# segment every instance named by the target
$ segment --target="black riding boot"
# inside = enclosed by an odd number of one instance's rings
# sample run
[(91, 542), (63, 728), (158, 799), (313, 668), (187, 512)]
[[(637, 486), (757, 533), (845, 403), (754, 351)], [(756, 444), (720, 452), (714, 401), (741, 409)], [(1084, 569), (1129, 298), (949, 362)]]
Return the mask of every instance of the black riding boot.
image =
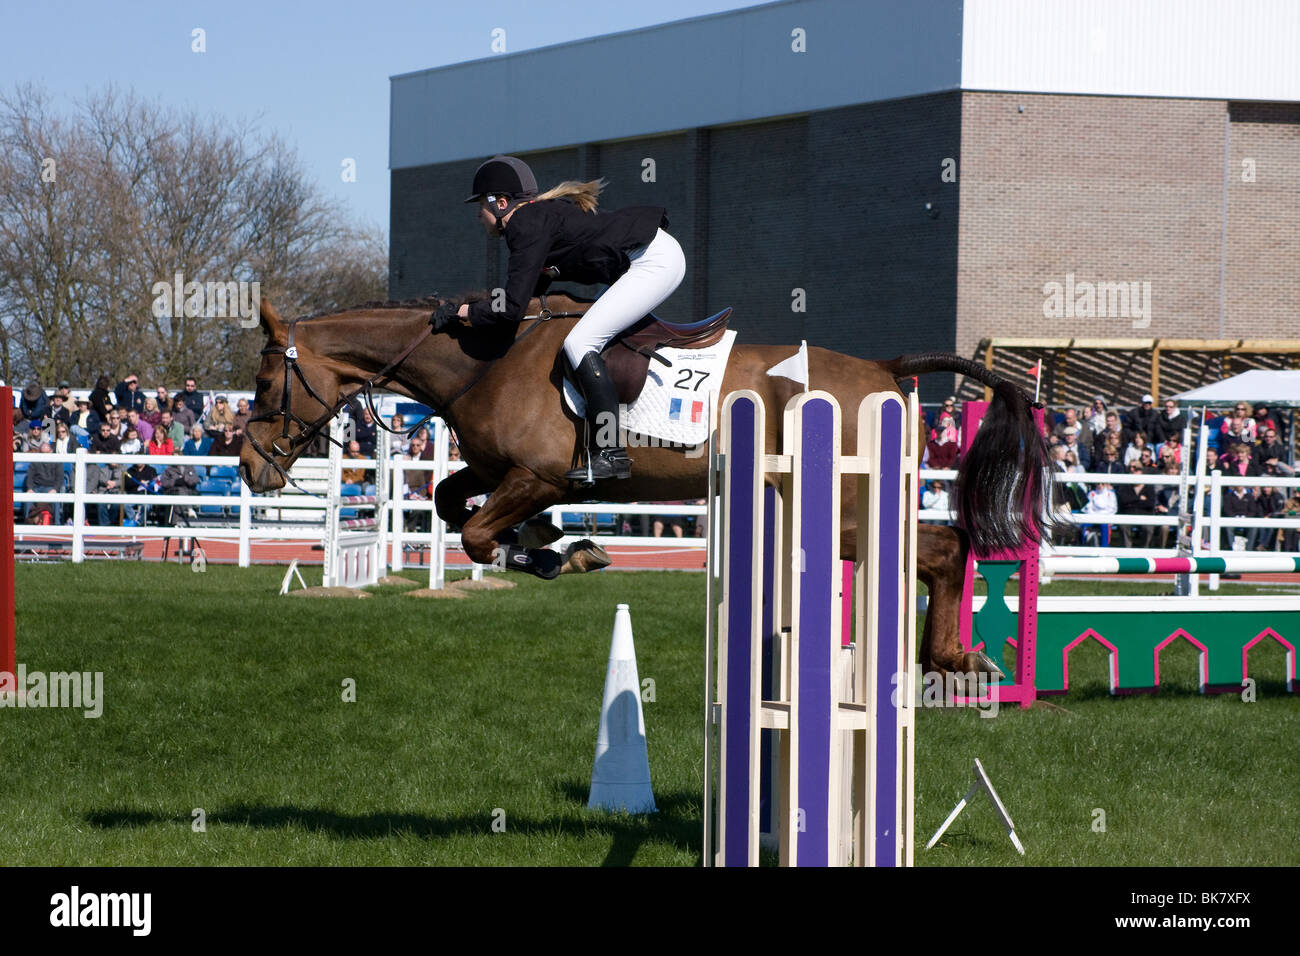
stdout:
[[(587, 426), (587, 444), (586, 463), (566, 474), (567, 479), (590, 485), (598, 480), (629, 477), (631, 464), (626, 448), (618, 445), (618, 398), (614, 384), (605, 367), (603, 360), (597, 352), (591, 351), (586, 354), (575, 370), (575, 376), (585, 399)], [(603, 437), (607, 439), (603, 445), (599, 439)]]

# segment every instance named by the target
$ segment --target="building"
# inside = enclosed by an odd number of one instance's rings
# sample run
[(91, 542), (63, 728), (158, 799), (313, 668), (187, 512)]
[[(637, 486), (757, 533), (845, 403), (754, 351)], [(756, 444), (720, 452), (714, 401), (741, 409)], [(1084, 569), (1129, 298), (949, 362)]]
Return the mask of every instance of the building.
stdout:
[[(485, 238), (463, 200), (476, 165), (497, 151), (519, 154), (534, 167), (543, 190), (561, 179), (607, 177), (606, 205), (664, 204), (688, 258), (687, 279), (661, 312), (682, 321), (734, 305), (735, 325), (750, 342), (809, 342), (869, 358), (942, 348), (972, 357), (990, 336), (1300, 339), (1300, 309), (1292, 300), (1300, 259), (1300, 64), (1291, 46), (1300, 32), (1300, 6), (1285, 0), (910, 0), (791, 0), (394, 77), (392, 81), (390, 293), (395, 297), (498, 286), (505, 278), (504, 244)], [(929, 400), (953, 387), (939, 375), (921, 384)]]

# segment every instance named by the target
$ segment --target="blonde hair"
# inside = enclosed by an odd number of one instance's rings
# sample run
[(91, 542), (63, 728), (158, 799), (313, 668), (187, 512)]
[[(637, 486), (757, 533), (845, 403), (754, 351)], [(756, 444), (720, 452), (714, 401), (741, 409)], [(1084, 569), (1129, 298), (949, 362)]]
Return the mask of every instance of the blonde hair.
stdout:
[(538, 201), (564, 197), (572, 198), (584, 212), (595, 212), (597, 205), (597, 198), (608, 182), (603, 178), (584, 182), (574, 181), (564, 181), (537, 197)]

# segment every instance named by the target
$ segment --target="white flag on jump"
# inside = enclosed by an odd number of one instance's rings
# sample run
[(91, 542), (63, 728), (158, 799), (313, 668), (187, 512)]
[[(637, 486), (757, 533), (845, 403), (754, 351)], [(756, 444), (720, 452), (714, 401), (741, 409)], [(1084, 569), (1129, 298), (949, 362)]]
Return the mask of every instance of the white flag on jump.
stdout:
[(803, 340), (797, 353), (767, 370), (766, 375), (786, 377), (802, 384), (806, 392), (809, 387), (809, 378), (807, 346), (806, 340)]

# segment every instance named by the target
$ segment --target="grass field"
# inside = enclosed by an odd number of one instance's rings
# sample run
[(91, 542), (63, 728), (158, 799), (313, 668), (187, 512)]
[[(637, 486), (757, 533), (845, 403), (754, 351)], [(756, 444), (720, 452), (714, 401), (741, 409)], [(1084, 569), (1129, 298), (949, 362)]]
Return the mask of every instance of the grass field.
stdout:
[[(700, 865), (702, 574), (604, 572), (546, 583), (516, 577), (518, 588), (454, 601), (422, 601), (385, 588), (368, 600), (279, 598), (282, 568), (209, 566), (202, 575), (177, 565), (90, 563), (18, 567), (18, 659), (31, 671), (103, 672), (105, 709), (97, 720), (69, 710), (0, 709), (0, 860), (9, 865), (372, 864), (425, 865)], [(1294, 865), (1300, 861), (1300, 700), (1283, 692), (1281, 651), (1262, 655), (1258, 702), (1196, 694), (1194, 651), (1185, 646), (1161, 665), (1168, 684), (1158, 697), (1109, 697), (1101, 651), (1071, 666), (1079, 689), (1049, 705), (983, 720), (975, 710), (921, 710), (918, 715), (916, 828), (921, 865)], [(585, 810), (614, 607), (631, 605), (640, 676), (654, 680), (655, 700), (644, 707), (658, 814), (638, 819)], [(919, 849), (966, 789), (975, 756), (981, 758), (1016, 822), (1028, 856), (1017, 856), (985, 801), (971, 806), (932, 853)], [(1058, 585), (1048, 591), (1103, 589), (1090, 582)], [(343, 701), (344, 680), (355, 680), (356, 702)], [(1109, 593), (1138, 593), (1140, 586), (1111, 583)], [(204, 811), (206, 833), (193, 828), (194, 810)]]

